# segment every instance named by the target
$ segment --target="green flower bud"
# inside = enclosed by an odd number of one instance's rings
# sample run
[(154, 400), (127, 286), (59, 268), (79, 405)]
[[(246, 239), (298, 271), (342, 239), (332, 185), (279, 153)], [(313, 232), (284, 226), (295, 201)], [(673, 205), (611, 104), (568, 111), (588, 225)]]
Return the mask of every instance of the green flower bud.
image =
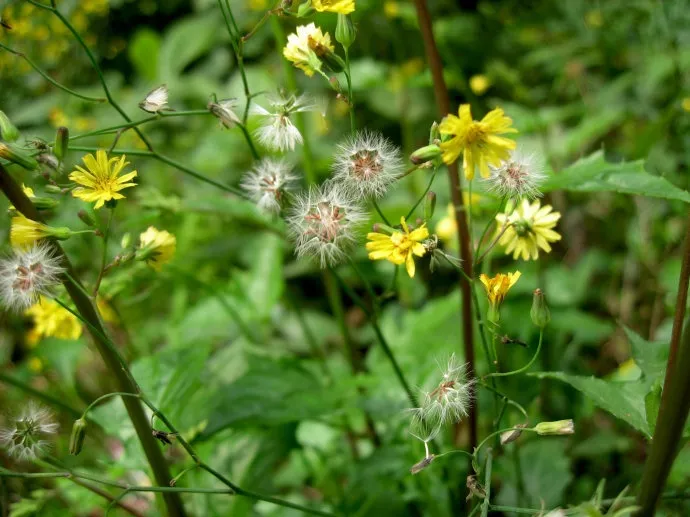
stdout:
[(533, 323), (538, 327), (543, 329), (549, 322), (551, 318), (549, 309), (546, 303), (544, 294), (541, 289), (535, 289), (533, 296), (533, 302), (530, 314)]
[(549, 422), (539, 422), (533, 429), (540, 435), (569, 435), (574, 434), (575, 430), (574, 427), (574, 423), (572, 419), (564, 420)]
[(439, 128), (439, 124), (436, 122), (434, 122), (431, 127), (430, 129), (429, 144), (436, 144), (440, 141), (441, 137)]
[(8, 142), (14, 142), (19, 138), (20, 134), (19, 130), (15, 127), (7, 116), (4, 112), (0, 110), (0, 136)]
[(338, 19), (335, 34), (335, 39), (346, 49), (348, 49), (354, 41), (356, 36), (356, 29), (351, 19), (348, 15), (338, 14)]
[(47, 227), (46, 233), (48, 237), (49, 236), (59, 240), (68, 240), (71, 236), (75, 234), (70, 228), (66, 227)]
[(313, 9), (311, 5), (311, 1), (308, 1), (304, 3), (299, 5), (296, 16), (299, 18), (301, 18), (309, 16), (313, 11)]
[(87, 423), (84, 418), (80, 418), (74, 422), (72, 429), (69, 446), (69, 453), (76, 456), (81, 452), (86, 434), (87, 427)]
[(434, 214), (437, 198), (435, 192), (431, 191), (427, 193), (425, 198), (424, 211), (424, 216), (427, 221), (431, 220)]
[(123, 236), (121, 240), (121, 247), (125, 249), (129, 247), (131, 243), (132, 239), (131, 234), (128, 232), (123, 235)]
[(78, 212), (78, 216), (80, 220), (90, 227), (95, 227), (96, 223), (95, 219), (91, 213), (83, 209)]
[(0, 143), (0, 158), (2, 158), (20, 166), (28, 170), (35, 170), (38, 166), (38, 162), (31, 156), (13, 146), (4, 143)]
[(442, 152), (440, 148), (436, 145), (432, 144), (418, 149), (410, 155), (410, 160), (413, 164), (418, 165), (434, 159), (441, 156)]
[(61, 162), (65, 158), (69, 145), (69, 131), (67, 127), (61, 126), (57, 130), (54, 148), (54, 153), (58, 158)]
[(34, 197), (30, 199), (31, 201), (37, 209), (42, 210), (49, 210), (57, 207), (60, 203), (56, 200), (51, 198), (41, 197)]
[(55, 185), (49, 184), (44, 187), (45, 192), (56, 194), (61, 194), (62, 190), (59, 186)]

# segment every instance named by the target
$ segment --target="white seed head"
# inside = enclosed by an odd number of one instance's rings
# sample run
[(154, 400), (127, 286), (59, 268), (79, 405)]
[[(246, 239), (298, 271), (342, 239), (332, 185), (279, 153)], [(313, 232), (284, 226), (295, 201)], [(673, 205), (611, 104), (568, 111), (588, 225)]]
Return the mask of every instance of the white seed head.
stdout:
[(467, 379), (467, 366), (459, 362), (453, 353), (448, 360), (446, 365), (441, 368), (442, 377), (435, 389), (425, 394), (423, 403), (421, 408), (424, 415), (433, 419), (439, 419), (444, 424), (457, 422), (468, 415), (472, 401), (474, 381)]
[(54, 421), (52, 413), (47, 409), (31, 402), (17, 417), (13, 418), (8, 426), (0, 429), (0, 446), (11, 456), (20, 461), (34, 459), (48, 450), (50, 446), (49, 437), (58, 431), (58, 424)]
[[(427, 443), (431, 441), (438, 435), (442, 428), (444, 423), (441, 417), (441, 412), (427, 411), (423, 408), (414, 408), (409, 410), (412, 416), (409, 428), (409, 433), (416, 438), (423, 442)], [(426, 399), (423, 404), (426, 405)]]
[(0, 295), (3, 305), (9, 309), (17, 311), (22, 311), (34, 304), (40, 295), (49, 295), (51, 290), (60, 280), (60, 276), (65, 270), (60, 264), (60, 260), (54, 253), (50, 245), (44, 241), (40, 241), (27, 249), (13, 249), (12, 254), (0, 259)]
[(234, 98), (227, 98), (229, 99), (220, 100), (216, 102), (209, 102), (207, 108), (215, 117), (219, 119), (221, 126), (229, 129), (242, 122), (235, 111), (239, 105), (238, 99)]
[(502, 197), (506, 196), (513, 199), (518, 199), (524, 197), (531, 199), (542, 196), (539, 188), (546, 178), (540, 161), (535, 154), (527, 154), (520, 150), (512, 152), (510, 159), (501, 163), (500, 167), (491, 167), (491, 175), (484, 180), (490, 190)]
[(404, 165), (401, 154), (398, 148), (380, 134), (367, 131), (363, 131), (358, 133), (339, 146), (333, 166), (334, 179), (340, 182), (359, 196), (372, 197), (379, 197), (386, 193), (388, 187), (400, 177), (403, 171)]
[(265, 158), (254, 165), (253, 169), (244, 176), (241, 183), (241, 187), (258, 206), (262, 210), (270, 212), (279, 212), (286, 191), (290, 189), (290, 185), (297, 177), (291, 174), (291, 168), (284, 160), (280, 160), (269, 158)]
[(300, 257), (310, 257), (318, 259), (322, 268), (328, 265), (334, 265), (343, 260), (348, 250), (356, 241), (357, 231), (367, 216), (362, 206), (340, 184), (327, 182), (319, 187), (313, 187), (297, 197), (291, 211), (288, 221), (291, 236), (295, 244), (295, 253)]
[(150, 92), (143, 101), (139, 103), (139, 107), (143, 110), (150, 113), (156, 113), (168, 109), (168, 90), (166, 85), (161, 85)]
[(300, 96), (279, 94), (268, 98), (269, 110), (257, 104), (252, 107), (251, 112), (260, 119), (260, 126), (255, 130), (254, 134), (259, 142), (265, 147), (269, 149), (283, 152), (287, 150), (294, 150), (295, 146), (303, 142), (303, 137), (291, 119), (294, 114), (315, 109), (314, 105), (310, 103), (304, 95)]

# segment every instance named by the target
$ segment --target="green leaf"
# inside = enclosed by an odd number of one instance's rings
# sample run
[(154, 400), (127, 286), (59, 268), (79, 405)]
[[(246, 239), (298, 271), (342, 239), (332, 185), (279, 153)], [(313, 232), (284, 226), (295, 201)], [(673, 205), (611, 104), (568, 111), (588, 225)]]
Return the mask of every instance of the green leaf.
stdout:
[(664, 178), (647, 173), (644, 169), (642, 161), (614, 163), (607, 162), (601, 150), (587, 157), (582, 159), (559, 173), (555, 174), (548, 179), (542, 187), (543, 192), (547, 192), (560, 189), (581, 192), (614, 192), (690, 202), (690, 193), (675, 186)]
[(664, 377), (669, 353), (669, 344), (662, 342), (649, 342), (627, 327), (623, 327), (631, 346), (633, 359), (642, 372), (645, 381), (649, 385)]
[(160, 48), (160, 61), (159, 65), (160, 77), (164, 82), (171, 81), (178, 77), (189, 64), (203, 55), (216, 42), (217, 32), (220, 28), (220, 20), (216, 12), (210, 12), (204, 15), (186, 18), (172, 27), (165, 35)]
[(661, 401), (662, 387), (661, 382), (657, 381), (652, 388), (647, 394), (645, 398), (645, 407), (648, 424), (651, 432), (654, 433), (657, 418)]
[(128, 51), (129, 59), (139, 75), (149, 81), (155, 81), (158, 76), (158, 66), (161, 43), (159, 34), (148, 28), (142, 28), (137, 31), (128, 46)]

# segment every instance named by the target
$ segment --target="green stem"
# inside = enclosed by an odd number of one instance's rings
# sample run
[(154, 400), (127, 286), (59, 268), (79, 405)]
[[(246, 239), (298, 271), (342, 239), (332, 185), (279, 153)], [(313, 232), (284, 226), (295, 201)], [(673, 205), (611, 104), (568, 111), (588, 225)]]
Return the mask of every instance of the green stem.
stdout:
[(408, 213), (405, 218), (407, 220), (413, 215), (415, 210), (424, 199), (426, 195), (429, 191), (433, 183), (438, 169), (435, 168), (428, 183), (426, 188), (420, 197)]
[(506, 428), (492, 432), (484, 438), (474, 450), (474, 457), (477, 458), (480, 450), (487, 442), (496, 436), (508, 431), (518, 430), (526, 432), (536, 432), (535, 429), (531, 428), (514, 427)]
[(543, 327), (540, 330), (538, 345), (536, 352), (528, 363), (520, 369), (508, 372), (500, 372), (490, 373), (484, 377), (503, 377), (515, 375), (521, 373), (528, 370), (536, 360), (539, 355), (542, 346), (543, 336)]
[(113, 392), (106, 394), (99, 397), (89, 404), (80, 417), (86, 419), (88, 412), (102, 401), (116, 396), (127, 397), (141, 398), (142, 397), (138, 394), (126, 392)]
[(107, 102), (107, 99), (99, 97), (93, 97), (81, 94), (61, 84), (53, 79), (39, 67), (27, 56), (24, 53), (16, 51), (5, 45), (0, 42), (0, 48), (1, 48), (23, 59), (37, 72), (50, 83), (69, 94), (81, 99), (92, 102)]
[(485, 497), (482, 504), (481, 517), (488, 517), (488, 513), (490, 504), (491, 486), (492, 462), (493, 459), (492, 454), (492, 449), (489, 448), (487, 452), (487, 457), (485, 467), (485, 476), (484, 481)]
[(0, 381), (13, 386), (22, 391), (54, 407), (58, 408), (67, 413), (72, 417), (77, 418), (81, 415), (80, 411), (68, 405), (58, 398), (35, 389), (27, 384), (13, 377), (2, 372), (0, 372)]
[(108, 241), (110, 233), (111, 226), (114, 215), (115, 207), (111, 207), (113, 208), (109, 208), (109, 212), (108, 216), (105, 230), (103, 234), (103, 251), (102, 256), (101, 265), (98, 276), (94, 286), (93, 293), (94, 300), (98, 294), (99, 288), (104, 275), (107, 263), (107, 257)]
[(348, 93), (348, 99), (350, 118), (351, 133), (354, 134), (356, 130), (355, 113), (355, 105), (352, 88), (351, 73), (350, 66), (349, 51), (347, 47), (343, 47), (345, 56), (345, 64), (346, 62), (345, 74), (347, 83)]
[(381, 210), (376, 200), (372, 198), (372, 203), (376, 211), (383, 221), (387, 226), (391, 226), (391, 224), (385, 216)]
[(504, 208), (508, 198), (504, 196), (501, 201), (498, 208), (491, 218), (490, 218), (485, 227), (477, 244), (475, 251), (473, 263), (475, 268), (477, 268), (479, 264), (479, 260), (478, 259), (480, 251), (481, 246), (488, 231), (494, 223), (496, 217)]

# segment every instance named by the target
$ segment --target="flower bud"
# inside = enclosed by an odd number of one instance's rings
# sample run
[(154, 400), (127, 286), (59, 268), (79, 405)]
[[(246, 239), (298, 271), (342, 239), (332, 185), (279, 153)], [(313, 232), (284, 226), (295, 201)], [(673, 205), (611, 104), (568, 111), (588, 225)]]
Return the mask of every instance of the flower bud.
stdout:
[(540, 435), (567, 435), (574, 434), (574, 423), (572, 419), (564, 420), (549, 422), (539, 422), (533, 429)]
[(410, 155), (410, 160), (413, 164), (418, 165), (434, 159), (440, 156), (442, 152), (439, 146), (431, 144), (418, 149)]
[(9, 142), (13, 142), (17, 140), (20, 135), (19, 130), (15, 127), (7, 116), (4, 112), (0, 110), (0, 135), (5, 141)]
[(67, 127), (62, 126), (57, 129), (54, 148), (54, 153), (58, 158), (61, 162), (64, 159), (69, 145), (69, 131)]
[(435, 192), (431, 191), (427, 193), (425, 198), (424, 211), (424, 216), (427, 221), (432, 219), (435, 210), (437, 197)]
[(430, 129), (429, 144), (436, 144), (440, 141), (441, 137), (440, 132), (439, 125), (437, 122), (433, 122), (433, 123)]
[(8, 144), (0, 143), (0, 157), (18, 165), (28, 170), (33, 170), (38, 167), (38, 163), (34, 158), (27, 154)]
[(49, 184), (44, 187), (45, 192), (56, 194), (61, 194), (62, 190), (59, 186), (51, 184)]
[(92, 214), (87, 211), (83, 209), (78, 212), (78, 216), (80, 220), (90, 227), (95, 227), (96, 223), (95, 219)]
[(66, 240), (70, 238), (74, 233), (70, 228), (66, 227), (47, 227), (50, 229), (46, 233), (50, 236), (58, 240)]
[(500, 443), (503, 445), (510, 443), (514, 441), (522, 435), (522, 429), (526, 427), (526, 424), (520, 424), (516, 425), (514, 429), (501, 433), (500, 438)]
[(81, 452), (86, 434), (87, 427), (87, 423), (84, 418), (80, 418), (74, 422), (70, 438), (69, 449), (69, 453), (76, 456)]
[(49, 210), (57, 207), (60, 203), (56, 200), (51, 198), (41, 197), (31, 197), (31, 201), (37, 209), (42, 210)]
[(299, 18), (301, 18), (309, 16), (313, 11), (310, 0), (305, 2), (299, 5), (296, 16)]
[(131, 243), (132, 239), (131, 234), (128, 232), (123, 235), (123, 236), (121, 240), (121, 247), (125, 249), (129, 247)]
[(338, 19), (335, 34), (335, 39), (346, 49), (348, 49), (354, 41), (356, 36), (356, 29), (350, 17), (343, 14), (338, 14)]
[(533, 323), (538, 327), (542, 329), (548, 324), (551, 318), (549, 309), (546, 303), (544, 294), (541, 289), (535, 289), (533, 296), (533, 302), (530, 314)]

